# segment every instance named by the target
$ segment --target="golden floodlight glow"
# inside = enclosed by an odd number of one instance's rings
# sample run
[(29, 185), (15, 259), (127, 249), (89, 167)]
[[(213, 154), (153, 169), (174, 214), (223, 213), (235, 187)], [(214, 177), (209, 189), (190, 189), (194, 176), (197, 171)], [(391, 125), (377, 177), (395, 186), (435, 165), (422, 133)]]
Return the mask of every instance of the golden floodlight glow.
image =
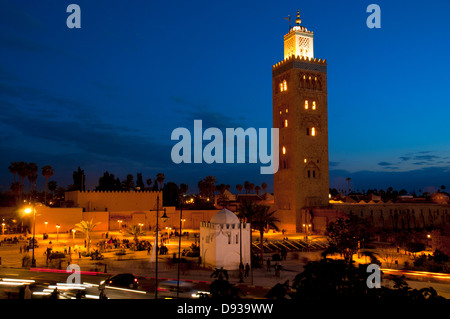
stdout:
[(308, 101), (309, 100), (305, 100), (305, 109), (307, 110), (309, 106)]
[(282, 151), (283, 155), (286, 154), (286, 149), (283, 145)]
[(312, 109), (315, 110), (316, 110), (316, 101), (313, 101), (312, 104)]
[(287, 91), (287, 83), (285, 79), (283, 82), (283, 87), (284, 91)]
[(314, 136), (316, 135), (316, 131), (315, 127), (312, 127), (311, 130), (311, 135)]
[(305, 157), (304, 162), (305, 163), (307, 163), (307, 159)]
[(28, 214), (32, 212), (32, 209), (28, 207), (27, 208), (26, 207), (24, 211), (27, 215)]
[(288, 127), (288, 120), (286, 119), (284, 124), (286, 124), (283, 126)]

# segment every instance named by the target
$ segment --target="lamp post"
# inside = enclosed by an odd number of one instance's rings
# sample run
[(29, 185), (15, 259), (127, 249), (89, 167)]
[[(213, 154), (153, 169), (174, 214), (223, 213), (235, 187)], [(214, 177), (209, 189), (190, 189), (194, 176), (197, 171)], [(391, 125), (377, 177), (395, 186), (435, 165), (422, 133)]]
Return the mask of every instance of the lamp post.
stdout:
[(32, 256), (31, 267), (36, 267), (35, 252), (35, 222), (36, 212), (35, 205), (33, 202), (32, 207), (33, 208), (26, 208), (25, 211), (26, 214), (31, 214), (29, 213), (33, 212), (33, 230), (32, 247)]
[(5, 225), (6, 225), (3, 221), (2, 226), (2, 235), (4, 235)]
[(183, 200), (183, 196), (181, 201), (180, 208), (180, 220), (179, 239), (178, 260), (177, 279), (177, 298), (179, 298), (179, 293), (180, 275), (180, 270), (181, 252), (181, 244), (182, 228), (182, 224), (183, 220), (182, 216)]
[(239, 275), (239, 283), (243, 283), (243, 274), (244, 268), (242, 256), (242, 226), (243, 218), (240, 218), (239, 223), (239, 233), (240, 237), (239, 241), (240, 251), (240, 258)]
[[(156, 247), (153, 249), (156, 249), (155, 271), (155, 299), (157, 299), (158, 287), (158, 255), (159, 251), (158, 244), (159, 224), (159, 194), (157, 197), (157, 207), (156, 214), (157, 212), (156, 221), (156, 238), (155, 243), (156, 241)], [(164, 213), (162, 217), (161, 218), (163, 222), (166, 222), (168, 218), (166, 214), (166, 209), (164, 209)]]
[(44, 222), (45, 226), (45, 232), (47, 235), (48, 222), (46, 221)]
[(58, 243), (58, 238), (60, 225), (58, 223), (56, 226), (57, 231), (57, 235), (56, 240)]
[(170, 235), (172, 228), (173, 227), (170, 227), (166, 226), (165, 228), (167, 231), (167, 240), (168, 244), (170, 240)]

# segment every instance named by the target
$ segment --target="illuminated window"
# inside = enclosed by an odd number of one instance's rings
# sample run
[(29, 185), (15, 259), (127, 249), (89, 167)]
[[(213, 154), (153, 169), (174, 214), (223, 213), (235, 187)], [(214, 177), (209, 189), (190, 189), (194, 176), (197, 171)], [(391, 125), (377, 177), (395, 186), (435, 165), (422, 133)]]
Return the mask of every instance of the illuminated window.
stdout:
[(312, 104), (312, 110), (316, 110), (316, 101), (313, 101)]
[(287, 91), (287, 83), (285, 79), (283, 82), (283, 85), (284, 91)]
[(309, 108), (309, 104), (308, 100), (305, 100), (305, 109), (307, 110)]
[(311, 136), (315, 136), (316, 134), (316, 130), (313, 126), (311, 129)]
[(288, 113), (288, 109), (286, 109), (285, 112)]
[(305, 157), (304, 162), (305, 163), (307, 163), (307, 159)]
[(284, 122), (284, 127), (288, 127), (288, 121), (286, 118)]
[(283, 85), (284, 84), (280, 83), (280, 92), (283, 92)]
[(282, 152), (282, 154), (285, 155), (286, 153), (286, 149), (283, 145)]

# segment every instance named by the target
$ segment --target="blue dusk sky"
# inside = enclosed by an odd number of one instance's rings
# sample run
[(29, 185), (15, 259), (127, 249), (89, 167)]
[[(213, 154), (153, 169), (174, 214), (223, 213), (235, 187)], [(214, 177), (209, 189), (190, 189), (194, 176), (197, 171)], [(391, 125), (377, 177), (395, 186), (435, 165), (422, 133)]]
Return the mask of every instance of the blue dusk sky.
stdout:
[[(127, 174), (143, 173), (144, 181), (162, 171), (168, 181), (188, 184), (191, 192), (197, 192), (197, 182), (208, 175), (216, 176), (218, 182), (234, 186), (247, 180), (260, 185), (264, 180), (272, 191), (273, 176), (259, 174), (260, 164), (173, 164), (170, 151), (177, 142), (170, 139), (172, 131), (181, 126), (193, 131), (194, 119), (203, 120), (203, 128), (270, 128), (272, 124), (272, 66), (283, 59), (283, 36), (288, 30), (287, 16), (294, 18), (299, 8), (303, 25), (314, 33), (314, 56), (328, 61), (328, 92), (330, 187), (346, 188), (345, 178), (351, 177), (353, 189), (386, 188), (390, 186), (411, 191), (428, 190), (445, 185), (450, 188), (449, 80), (450, 68), (449, 18), (450, 2), (445, 0), (415, 1), (360, 0), (342, 1), (188, 1), (134, 0), (130, 1), (56, 0), (0, 0), (0, 190), (7, 190), (14, 178), (7, 168), (12, 161), (36, 162), (38, 166), (51, 165), (55, 170), (54, 180), (62, 187), (72, 184), (72, 174), (79, 166), (85, 171), (88, 190), (94, 188), (103, 172), (108, 171), (123, 180)], [(367, 5), (377, 3), (381, 9), (381, 29), (371, 29), (366, 26)], [(68, 29), (66, 7), (73, 2), (81, 7), (81, 29)], [(37, 187), (42, 189), (44, 179), (40, 176)]]

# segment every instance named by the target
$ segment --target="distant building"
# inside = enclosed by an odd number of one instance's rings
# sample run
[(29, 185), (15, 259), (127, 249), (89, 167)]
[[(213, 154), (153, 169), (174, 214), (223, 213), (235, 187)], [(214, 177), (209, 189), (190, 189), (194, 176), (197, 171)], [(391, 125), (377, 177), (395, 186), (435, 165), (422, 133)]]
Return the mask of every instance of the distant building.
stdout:
[(212, 216), (211, 221), (202, 221), (200, 229), (200, 248), (202, 263), (206, 266), (214, 268), (223, 268), (229, 270), (234, 270), (239, 269), (239, 265), (242, 261), (243, 265), (250, 264), (251, 226), (249, 223), (241, 223), (237, 217), (236, 214), (227, 209), (223, 209)]
[(295, 24), (284, 37), (284, 59), (272, 67), (273, 123), (273, 128), (279, 128), (279, 170), (274, 176), (274, 209), (280, 221), (279, 228), (291, 232), (306, 232), (325, 233), (327, 225), (338, 218), (353, 214), (369, 220), (377, 227), (388, 230), (395, 230), (450, 225), (450, 196), (445, 193), (432, 194), (429, 200), (413, 198), (409, 196), (401, 196), (394, 201), (383, 202), (380, 196), (373, 194), (367, 196), (357, 195), (329, 198), (329, 178), (327, 102), (327, 61), (314, 58), (313, 45), (313, 33), (301, 25), (299, 12)]
[(280, 229), (284, 229), (290, 232), (302, 232), (304, 224), (311, 224), (311, 212), (324, 208), (329, 212), (328, 204), (329, 184), (328, 133), (327, 110), (327, 64), (325, 60), (315, 58), (313, 48), (313, 32), (306, 29), (301, 23), (300, 16), (298, 11), (296, 23), (284, 37), (284, 60), (274, 65), (272, 69), (273, 119), (273, 128), (279, 128), (279, 170), (274, 176), (274, 190), (275, 198), (274, 207), (281, 222)]

